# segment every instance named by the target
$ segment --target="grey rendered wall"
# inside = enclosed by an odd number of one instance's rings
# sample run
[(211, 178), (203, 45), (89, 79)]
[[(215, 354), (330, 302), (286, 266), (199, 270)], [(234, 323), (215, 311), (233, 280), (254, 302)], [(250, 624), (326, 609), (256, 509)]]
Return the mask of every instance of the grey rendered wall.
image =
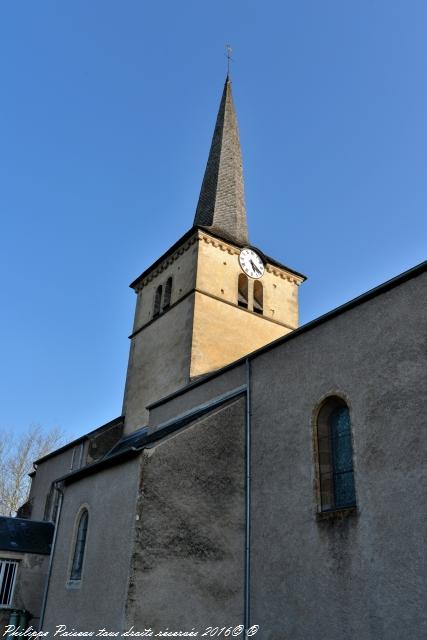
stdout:
[(198, 406), (211, 401), (231, 391), (240, 387), (246, 383), (246, 371), (245, 364), (232, 368), (217, 376), (212, 377), (207, 381), (189, 388), (184, 392), (161, 403), (150, 409), (149, 418), (149, 427), (154, 430), (163, 423), (187, 412)]
[(244, 438), (245, 398), (240, 398), (195, 423), (153, 448), (144, 451), (138, 513), (139, 517), (127, 616), (128, 626), (135, 625), (135, 629), (147, 628), (179, 630), (204, 629), (207, 625), (234, 626), (243, 622), (244, 505)]
[[(53, 569), (49, 589), (45, 621), (42, 629), (51, 631), (57, 624), (65, 624), (76, 629), (89, 630), (106, 627), (114, 631), (123, 629), (123, 617), (128, 581), (135, 516), (135, 507), (138, 483), (138, 460), (135, 458), (116, 467), (112, 467), (65, 487), (65, 497), (59, 525), (56, 549), (54, 554)], [(68, 587), (77, 515), (84, 504), (90, 514), (81, 586), (77, 588)]]
[(70, 471), (74, 447), (71, 447), (39, 464), (35, 475), (32, 480), (29, 497), (32, 502), (31, 520), (43, 520), (46, 501), (47, 496), (50, 490), (52, 483), (58, 478), (66, 474)]
[(48, 556), (36, 554), (24, 554), (19, 564), (13, 600), (13, 606), (19, 609), (24, 609), (32, 615), (29, 621), (36, 629), (38, 626), (40, 613), (45, 582), (48, 570), (49, 558)]
[[(318, 638), (368, 640), (416, 640), (427, 637), (425, 567), (426, 443), (426, 300), (427, 280), (423, 274), (257, 357), (253, 362), (252, 505), (252, 575), (251, 590), (252, 622), (261, 625), (259, 636), (263, 640), (310, 640)], [(316, 407), (326, 395), (337, 393), (347, 399), (351, 413), (358, 514), (336, 521), (317, 520), (316, 472), (313, 443), (313, 418)]]

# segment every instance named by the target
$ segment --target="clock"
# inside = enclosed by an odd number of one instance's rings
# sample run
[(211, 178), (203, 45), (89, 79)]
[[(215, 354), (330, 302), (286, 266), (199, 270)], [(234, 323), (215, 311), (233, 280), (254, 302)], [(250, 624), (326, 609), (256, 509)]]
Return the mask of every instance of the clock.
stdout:
[(265, 269), (263, 261), (259, 255), (253, 250), (249, 248), (245, 248), (241, 250), (239, 258), (239, 262), (242, 269), (248, 276), (255, 279), (263, 276)]

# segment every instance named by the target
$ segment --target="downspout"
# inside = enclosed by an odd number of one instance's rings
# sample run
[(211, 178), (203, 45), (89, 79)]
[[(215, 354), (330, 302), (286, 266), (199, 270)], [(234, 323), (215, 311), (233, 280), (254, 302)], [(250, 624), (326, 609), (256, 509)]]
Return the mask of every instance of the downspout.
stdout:
[(247, 631), (250, 627), (250, 544), (251, 534), (251, 363), (248, 357), (246, 360), (246, 400), (245, 439), (245, 557), (244, 580), (244, 619), (245, 637)]
[(44, 621), (46, 607), (51, 575), (52, 571), (54, 555), (55, 551), (60, 518), (62, 507), (64, 494), (62, 489), (59, 484), (55, 486), (59, 494), (59, 502), (55, 525), (54, 534), (52, 543), (51, 554), (50, 553), (48, 572), (44, 592), (41, 611), (40, 615), (39, 630), (42, 630)]

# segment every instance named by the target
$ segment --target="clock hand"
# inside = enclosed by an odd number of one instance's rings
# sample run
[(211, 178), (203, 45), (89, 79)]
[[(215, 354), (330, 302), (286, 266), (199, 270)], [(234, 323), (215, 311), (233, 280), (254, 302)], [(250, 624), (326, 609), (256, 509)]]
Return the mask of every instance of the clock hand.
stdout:
[(260, 274), (261, 273), (257, 266), (256, 266), (252, 260), (250, 260), (250, 262), (252, 266), (256, 273)]

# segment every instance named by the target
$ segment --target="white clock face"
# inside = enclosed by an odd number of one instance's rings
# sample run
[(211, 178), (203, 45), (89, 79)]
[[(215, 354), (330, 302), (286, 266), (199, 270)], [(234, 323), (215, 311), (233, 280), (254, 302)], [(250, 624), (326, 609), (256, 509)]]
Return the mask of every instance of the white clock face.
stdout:
[(257, 253), (251, 249), (246, 248), (241, 251), (239, 258), (240, 265), (243, 271), (250, 277), (255, 279), (263, 276), (265, 269), (263, 261)]

